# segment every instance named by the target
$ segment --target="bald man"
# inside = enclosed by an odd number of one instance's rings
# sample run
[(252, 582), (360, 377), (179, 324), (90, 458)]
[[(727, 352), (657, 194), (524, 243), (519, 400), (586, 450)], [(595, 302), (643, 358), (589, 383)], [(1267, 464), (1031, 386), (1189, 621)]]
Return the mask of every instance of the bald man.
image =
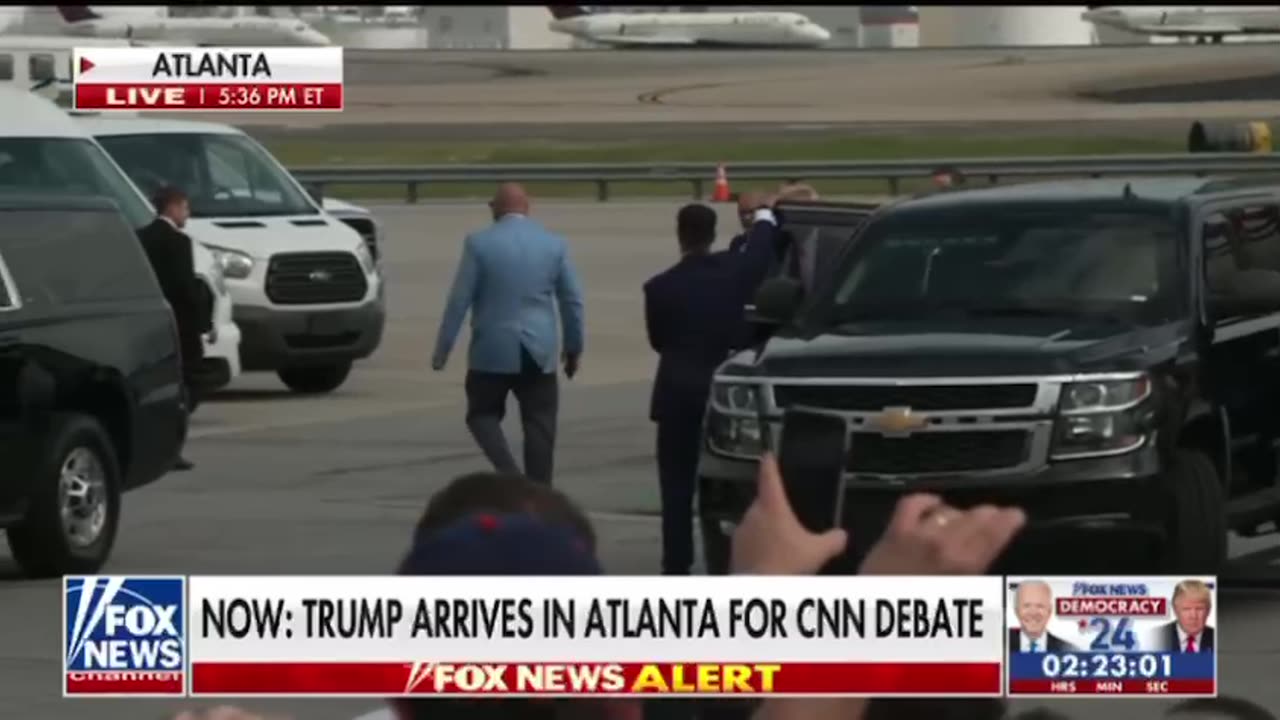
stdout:
[[(466, 425), (497, 472), (520, 473), (501, 427), (508, 394), (514, 394), (519, 406), (524, 439), (524, 474), (537, 481), (551, 483), (558, 411), (557, 356), (562, 361), (565, 374), (570, 380), (576, 374), (584, 344), (583, 293), (565, 240), (529, 217), (530, 199), (521, 184), (501, 184), (490, 204), (494, 224), (466, 237), (461, 257), (440, 324), (431, 366), (437, 371), (443, 370), (466, 314), (471, 311), (471, 339), (465, 388), (467, 397)], [(562, 352), (558, 352), (557, 314), (564, 334)]]

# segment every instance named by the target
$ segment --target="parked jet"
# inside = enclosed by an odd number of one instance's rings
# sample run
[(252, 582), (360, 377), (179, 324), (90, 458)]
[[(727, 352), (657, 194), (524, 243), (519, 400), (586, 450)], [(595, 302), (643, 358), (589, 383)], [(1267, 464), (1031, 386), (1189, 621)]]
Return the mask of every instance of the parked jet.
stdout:
[(332, 44), (330, 39), (301, 20), (252, 16), (225, 18), (187, 18), (120, 16), (106, 9), (102, 15), (88, 6), (56, 6), (65, 22), (64, 31), (68, 34), (83, 37), (106, 38), (121, 38), (148, 43), (162, 42), (175, 45), (208, 46), (323, 46)]
[(621, 47), (818, 47), (830, 40), (831, 33), (797, 12), (735, 12), (591, 13), (578, 6), (548, 6), (554, 18), (549, 25), (550, 29), (596, 43)]
[(1089, 6), (1082, 18), (1095, 24), (1138, 34), (1185, 37), (1194, 37), (1200, 43), (1208, 42), (1221, 43), (1226, 35), (1280, 34), (1280, 7), (1274, 6)]

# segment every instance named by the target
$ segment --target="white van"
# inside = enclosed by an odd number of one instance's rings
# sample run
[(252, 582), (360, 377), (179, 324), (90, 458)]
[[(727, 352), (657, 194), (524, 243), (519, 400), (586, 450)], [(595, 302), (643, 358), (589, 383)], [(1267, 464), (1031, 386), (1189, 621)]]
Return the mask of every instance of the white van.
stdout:
[[(137, 229), (154, 221), (155, 214), (148, 201), (104, 150), (57, 105), (24, 89), (0, 86), (0, 161), (0, 192), (31, 193), (68, 193), (105, 196), (114, 200), (130, 223)], [(224, 386), (240, 373), (240, 332), (233, 320), (232, 301), (219, 264), (213, 253), (193, 242), (194, 273), (201, 278), (212, 298), (213, 314), (212, 330), (204, 336), (205, 359), (198, 371), (200, 389), (207, 392)]]
[(260, 144), (233, 126), (192, 121), (102, 116), (76, 117), (144, 192), (169, 184), (184, 190), (190, 199), (191, 215), (187, 230), (219, 256), (234, 303), (235, 319), (242, 332), (241, 359), (245, 371), (273, 370), (290, 389), (303, 393), (327, 393), (344, 384), (355, 361), (370, 356), (380, 345), (385, 323), (384, 284), (376, 257), (360, 233), (325, 210)]

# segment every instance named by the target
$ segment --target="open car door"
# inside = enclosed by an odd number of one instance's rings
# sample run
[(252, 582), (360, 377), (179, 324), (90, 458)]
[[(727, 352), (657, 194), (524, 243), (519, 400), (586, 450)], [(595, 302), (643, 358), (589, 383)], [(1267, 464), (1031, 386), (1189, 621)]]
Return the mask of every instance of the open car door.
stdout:
[(777, 205), (782, 230), (790, 236), (788, 250), (771, 276), (785, 274), (799, 281), (808, 293), (825, 281), (825, 273), (832, 271), (841, 252), (857, 230), (880, 206), (873, 203), (814, 201), (787, 201)]

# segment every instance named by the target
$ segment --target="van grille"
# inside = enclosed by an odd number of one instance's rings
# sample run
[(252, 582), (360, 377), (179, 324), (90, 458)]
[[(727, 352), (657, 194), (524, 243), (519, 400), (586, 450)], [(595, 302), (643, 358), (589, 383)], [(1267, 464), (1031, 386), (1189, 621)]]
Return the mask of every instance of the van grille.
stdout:
[(367, 281), (357, 259), (353, 254), (341, 252), (325, 253), (286, 253), (272, 256), (268, 269), (265, 288), (267, 296), (273, 303), (285, 305), (357, 302), (364, 298), (367, 291)]

